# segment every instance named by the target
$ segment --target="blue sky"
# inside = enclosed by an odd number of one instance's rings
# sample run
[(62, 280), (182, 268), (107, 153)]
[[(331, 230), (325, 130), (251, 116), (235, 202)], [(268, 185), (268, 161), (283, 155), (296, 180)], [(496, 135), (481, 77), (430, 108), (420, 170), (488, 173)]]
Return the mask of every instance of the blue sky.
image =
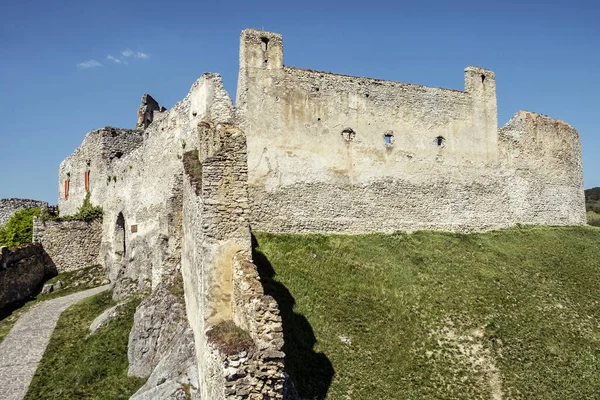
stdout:
[(444, 1), (440, 0), (335, 2), (307, 0), (302, 2), (268, 1), (96, 1), (19, 0), (3, 3), (0, 18), (0, 183), (0, 198), (19, 197), (57, 202), (57, 172), (59, 163), (79, 145), (88, 131), (105, 126), (134, 127), (141, 96), (146, 91), (168, 109), (185, 96), (193, 82), (204, 72), (220, 72), (230, 96), (235, 97), (238, 63), (239, 32), (248, 27), (274, 31), (284, 35), (284, 61), (286, 65), (441, 87), (463, 89), (463, 69), (470, 64), (489, 68), (496, 72), (499, 118), (501, 126), (519, 109), (534, 111), (570, 122), (581, 134), (586, 188), (600, 186), (599, 160), (600, 79), (600, 1)]

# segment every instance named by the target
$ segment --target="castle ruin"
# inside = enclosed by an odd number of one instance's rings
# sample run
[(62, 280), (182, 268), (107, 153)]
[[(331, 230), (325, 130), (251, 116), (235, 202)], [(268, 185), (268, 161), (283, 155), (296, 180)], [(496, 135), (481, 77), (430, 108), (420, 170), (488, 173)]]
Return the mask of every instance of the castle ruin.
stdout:
[[(282, 37), (278, 34), (248, 29), (241, 33), (239, 78), (235, 106), (217, 74), (205, 73), (192, 86), (187, 96), (168, 111), (145, 94), (135, 130), (107, 127), (89, 132), (80, 147), (60, 164), (58, 179), (60, 214), (74, 214), (87, 196), (104, 210), (98, 257), (107, 270), (117, 297), (130, 292), (156, 289), (161, 282), (181, 270), (183, 276), (187, 317), (194, 332), (201, 398), (282, 398), (284, 385), (281, 322), (274, 299), (264, 295), (251, 259), (251, 230), (296, 233), (355, 233), (431, 229), (465, 232), (504, 228), (519, 224), (563, 225), (586, 224), (580, 142), (577, 131), (564, 122), (521, 110), (502, 128), (498, 127), (495, 74), (487, 69), (469, 67), (464, 70), (465, 87), (463, 91), (348, 76), (284, 66)], [(258, 351), (235, 358), (234, 362), (206, 338), (211, 327), (229, 319), (250, 335)], [(229, 376), (231, 365), (241, 365), (245, 368)]]

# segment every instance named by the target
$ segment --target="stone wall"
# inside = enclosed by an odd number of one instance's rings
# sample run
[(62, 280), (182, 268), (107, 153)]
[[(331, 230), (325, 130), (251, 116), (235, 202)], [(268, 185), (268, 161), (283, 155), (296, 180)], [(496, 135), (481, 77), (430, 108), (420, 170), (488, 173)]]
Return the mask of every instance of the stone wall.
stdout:
[[(281, 36), (267, 32), (248, 30), (242, 33), (240, 48), (240, 69), (237, 100), (241, 127), (247, 134), (251, 223), (253, 229), (274, 232), (332, 232), (353, 233), (402, 230), (439, 229), (457, 231), (496, 229), (516, 224), (581, 224), (585, 222), (578, 136), (556, 121), (534, 128), (531, 124), (524, 126), (528, 136), (541, 139), (524, 154), (518, 147), (520, 143), (503, 140), (498, 128), (496, 104), (496, 80), (493, 71), (468, 66), (464, 71), (465, 87), (462, 91), (339, 75), (284, 66)], [(562, 154), (574, 168), (566, 168), (551, 156), (552, 150), (564, 143), (569, 150)], [(549, 195), (536, 198), (548, 203), (549, 212), (540, 214), (538, 201), (520, 193), (537, 191)], [(519, 163), (511, 162), (506, 158), (519, 153)], [(547, 173), (543, 176), (536, 172), (543, 168)], [(549, 171), (560, 170), (560, 178)], [(561, 200), (563, 194), (570, 198), (566, 203)]]
[(87, 266), (99, 264), (100, 247), (102, 239), (102, 220), (86, 221), (71, 220), (61, 221), (53, 221), (51, 220), (44, 222), (38, 217), (34, 217), (33, 230), (33, 241), (42, 244), (43, 248), (51, 258), (59, 271), (70, 271), (82, 268)]
[(164, 273), (179, 263), (181, 242), (182, 184), (183, 169), (182, 157), (185, 152), (199, 148), (198, 122), (206, 116), (216, 118), (221, 121), (233, 121), (233, 108), (231, 100), (223, 88), (220, 75), (214, 74), (203, 74), (192, 86), (187, 96), (169, 110), (153, 112), (153, 120), (144, 131), (124, 130), (119, 140), (132, 140), (131, 146), (119, 157), (111, 157), (114, 147), (108, 146), (99, 133), (90, 132), (80, 147), (62, 163), (58, 180), (62, 182), (70, 176), (70, 194), (68, 200), (60, 195), (59, 202), (60, 214), (72, 214), (81, 205), (86, 194), (83, 177), (89, 171), (89, 193), (92, 204), (102, 206), (104, 213), (100, 262), (107, 268), (110, 280), (115, 282), (115, 297), (125, 296), (132, 291), (147, 290), (158, 285)]
[(5, 225), (12, 216), (18, 211), (23, 209), (47, 207), (49, 203), (41, 201), (26, 199), (22, 199), (11, 198), (7, 199), (0, 199), (0, 226)]
[[(220, 399), (265, 398), (282, 398), (283, 384), (283, 363), (281, 323), (276, 302), (270, 296), (261, 296), (256, 269), (252, 274), (248, 263), (234, 262), (234, 260), (247, 260), (250, 253), (250, 233), (248, 219), (246, 141), (243, 132), (230, 124), (204, 119), (198, 125), (201, 141), (196, 160), (189, 160), (190, 153), (183, 158), (187, 176), (184, 182), (184, 196), (182, 264), (188, 317), (195, 335), (202, 398)], [(246, 332), (254, 345), (229, 353), (207, 338), (207, 333), (228, 320)]]
[(7, 247), (0, 247), (0, 309), (6, 305), (14, 302), (24, 300), (36, 292), (45, 280), (57, 274), (56, 268), (50, 257), (46, 253), (41, 245), (36, 243), (21, 245), (9, 250)]

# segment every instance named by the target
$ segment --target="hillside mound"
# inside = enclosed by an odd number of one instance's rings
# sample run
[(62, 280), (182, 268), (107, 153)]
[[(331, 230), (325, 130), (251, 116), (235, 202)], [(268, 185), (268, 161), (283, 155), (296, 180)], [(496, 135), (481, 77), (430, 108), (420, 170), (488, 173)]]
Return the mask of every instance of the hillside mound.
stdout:
[(284, 325), (286, 368), (302, 398), (359, 399), (597, 399), (600, 379), (600, 313), (598, 287), (600, 280), (600, 229), (592, 227), (534, 227), (465, 235), (434, 232), (389, 235), (377, 234), (349, 236), (333, 235), (277, 235), (256, 233), (255, 259), (267, 292), (279, 301)]

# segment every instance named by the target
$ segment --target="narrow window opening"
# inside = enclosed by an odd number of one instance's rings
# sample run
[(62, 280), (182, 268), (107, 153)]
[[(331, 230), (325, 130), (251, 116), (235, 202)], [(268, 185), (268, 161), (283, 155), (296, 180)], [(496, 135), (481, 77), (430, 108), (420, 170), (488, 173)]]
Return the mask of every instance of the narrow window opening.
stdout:
[(115, 253), (119, 256), (124, 257), (126, 252), (125, 220), (122, 212), (118, 214), (115, 227), (114, 246)]
[(261, 45), (262, 49), (264, 52), (268, 51), (268, 47), (269, 39), (265, 37), (262, 37), (261, 40)]
[(392, 131), (387, 131), (384, 133), (384, 137), (385, 145), (387, 146), (391, 146), (394, 142), (394, 136)]
[(439, 137), (436, 137), (434, 141), (438, 146), (442, 146), (445, 140), (445, 138), (441, 136), (437, 136)]
[(67, 178), (64, 182), (64, 199), (67, 200), (68, 200), (69, 194), (69, 186), (70, 180), (68, 179)]
[(356, 135), (352, 128), (347, 128), (342, 131), (342, 135), (344, 139), (348, 142), (353, 141)]
[(486, 78), (486, 76), (482, 74), (481, 76), (482, 82), (483, 84)]
[(84, 173), (84, 186), (86, 194), (88, 191), (89, 193), (89, 170), (86, 170)]
[(321, 121), (321, 118), (320, 117), (316, 120)]

